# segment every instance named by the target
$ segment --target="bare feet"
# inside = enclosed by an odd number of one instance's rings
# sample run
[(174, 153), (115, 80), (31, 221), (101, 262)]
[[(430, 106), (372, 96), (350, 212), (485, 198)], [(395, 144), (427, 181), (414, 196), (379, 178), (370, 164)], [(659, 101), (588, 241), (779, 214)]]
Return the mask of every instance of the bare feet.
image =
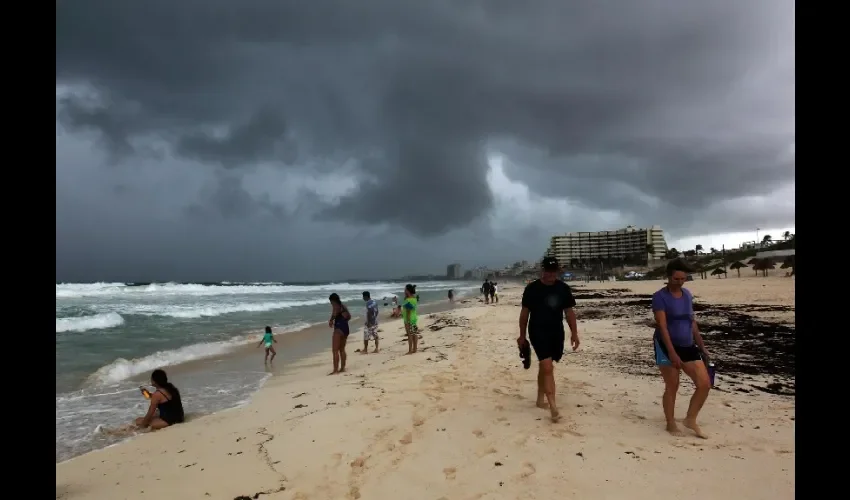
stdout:
[(335, 370), (328, 374), (330, 377), (330, 375), (334, 375), (339, 373), (339, 371)]
[(555, 409), (551, 409), (551, 419), (553, 423), (556, 423), (560, 421), (561, 417), (558, 409), (556, 407)]
[(549, 404), (543, 398), (539, 398), (536, 403), (536, 407), (543, 409), (549, 409)]
[(666, 428), (667, 432), (673, 435), (677, 436), (681, 435), (681, 432), (678, 426), (675, 422), (672, 422), (668, 423)]
[(378, 347), (377, 349), (376, 347), (373, 351), (373, 353), (378, 353), (379, 351)]
[(340, 368), (339, 372), (337, 373), (342, 373), (346, 371), (345, 368)]
[(706, 434), (702, 432), (700, 428), (694, 420), (690, 420), (686, 418), (682, 421), (683, 425), (694, 432), (696, 436), (703, 439), (707, 439), (708, 437)]

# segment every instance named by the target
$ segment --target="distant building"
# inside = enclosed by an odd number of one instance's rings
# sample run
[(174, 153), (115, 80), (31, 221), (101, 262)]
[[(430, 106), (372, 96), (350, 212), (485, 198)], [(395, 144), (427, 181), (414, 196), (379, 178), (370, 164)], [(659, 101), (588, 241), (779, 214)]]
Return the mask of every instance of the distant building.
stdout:
[(572, 267), (593, 262), (618, 260), (622, 262), (642, 263), (663, 258), (668, 249), (662, 228), (658, 225), (647, 228), (638, 228), (631, 226), (621, 229), (609, 231), (587, 232), (575, 232), (552, 236), (546, 254), (557, 258), (562, 265)]
[(795, 249), (787, 249), (785, 250), (777, 250), (757, 252), (755, 258), (762, 259), (768, 259), (774, 262), (782, 262), (785, 258), (795, 256)]
[(462, 277), (460, 264), (454, 263), (456, 264), (451, 264), (447, 266), (446, 275), (448, 279), (461, 279)]

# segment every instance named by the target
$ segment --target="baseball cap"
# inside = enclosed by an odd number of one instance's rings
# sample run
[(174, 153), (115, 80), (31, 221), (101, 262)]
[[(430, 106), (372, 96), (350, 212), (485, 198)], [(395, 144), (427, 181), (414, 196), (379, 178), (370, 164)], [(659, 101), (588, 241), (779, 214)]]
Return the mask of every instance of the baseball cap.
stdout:
[(551, 271), (557, 271), (560, 267), (558, 261), (555, 257), (544, 257), (541, 262), (541, 266), (544, 270)]

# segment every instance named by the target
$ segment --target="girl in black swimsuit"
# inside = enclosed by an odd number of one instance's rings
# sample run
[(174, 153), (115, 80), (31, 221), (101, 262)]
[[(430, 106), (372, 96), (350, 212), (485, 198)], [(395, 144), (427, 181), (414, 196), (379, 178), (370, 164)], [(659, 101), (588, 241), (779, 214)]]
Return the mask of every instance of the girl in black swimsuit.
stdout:
[(153, 430), (160, 429), (184, 421), (184, 412), (182, 404), (180, 392), (175, 386), (168, 381), (166, 373), (160, 369), (156, 369), (151, 376), (151, 383), (157, 390), (151, 394), (150, 401), (150, 406), (146, 415), (136, 419), (135, 424), (140, 427), (149, 427)]
[(340, 297), (335, 292), (329, 296), (329, 300), (332, 305), (332, 313), (328, 323), (329, 327), (333, 328), (332, 344), (333, 364), (333, 371), (329, 374), (333, 375), (345, 371), (346, 357), (345, 349), (347, 338), (350, 332), (348, 323), (351, 318), (350, 314), (346, 307), (342, 304)]

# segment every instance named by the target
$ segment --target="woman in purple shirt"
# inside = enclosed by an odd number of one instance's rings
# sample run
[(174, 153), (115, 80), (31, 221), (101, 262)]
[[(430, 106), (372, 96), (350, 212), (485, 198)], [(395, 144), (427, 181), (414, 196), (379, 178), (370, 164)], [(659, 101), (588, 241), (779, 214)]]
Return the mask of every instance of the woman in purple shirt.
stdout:
[(652, 308), (656, 323), (656, 327), (653, 339), (656, 363), (659, 367), (665, 384), (663, 399), (663, 407), (669, 433), (677, 434), (679, 429), (674, 418), (675, 401), (679, 384), (680, 370), (685, 372), (695, 383), (696, 389), (691, 399), (683, 425), (694, 432), (699, 438), (706, 438), (697, 423), (697, 417), (708, 396), (710, 388), (709, 376), (705, 365), (702, 360), (702, 356), (709, 358), (694, 317), (692, 294), (682, 287), (687, 278), (688, 266), (683, 262), (677, 259), (670, 262), (666, 268), (668, 280), (667, 286), (656, 292), (652, 299)]

